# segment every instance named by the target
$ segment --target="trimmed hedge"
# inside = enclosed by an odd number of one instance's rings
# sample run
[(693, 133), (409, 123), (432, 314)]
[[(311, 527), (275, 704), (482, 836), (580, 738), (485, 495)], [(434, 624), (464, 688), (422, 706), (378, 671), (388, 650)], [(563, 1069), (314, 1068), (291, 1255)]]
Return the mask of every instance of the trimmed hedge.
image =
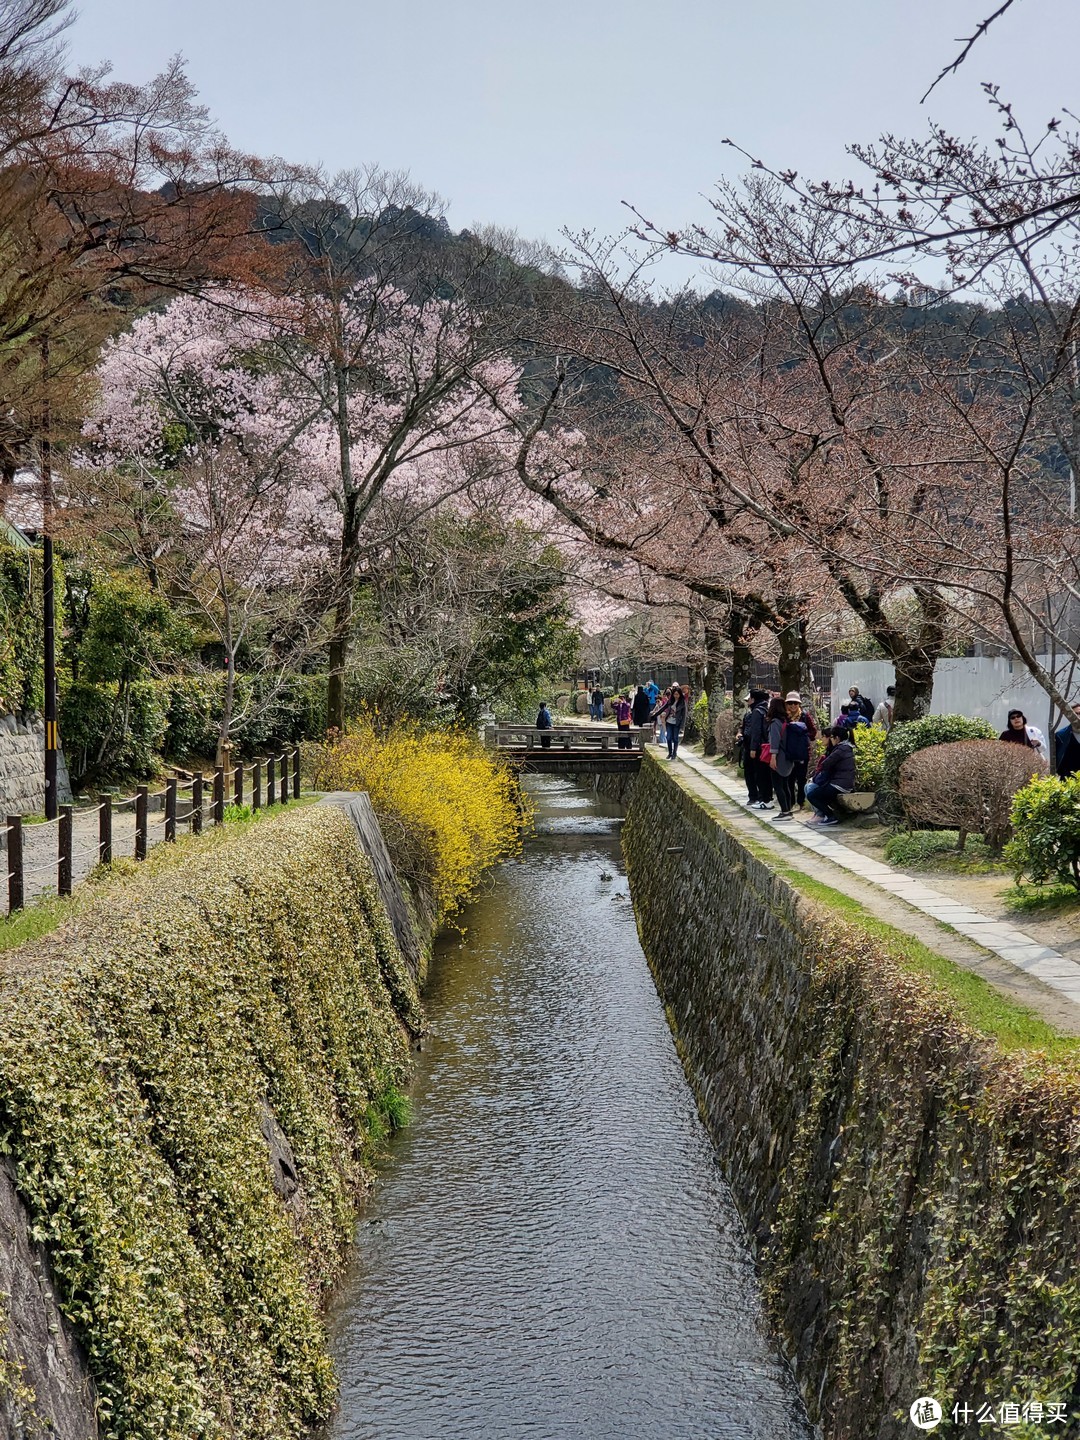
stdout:
[[(358, 1196), (369, 1181), (369, 1144), (394, 1108), (420, 1012), (415, 988), (396, 946), (366, 858), (346, 816), (331, 807), (308, 807), (195, 841), (188, 864), (158, 850), (127, 882), (117, 882), (55, 935), (7, 955), (0, 964), (0, 1150), (13, 1158), (18, 1189), (47, 1248), (64, 1312), (75, 1326), (101, 1397), (101, 1434), (122, 1440), (286, 1440), (330, 1413), (336, 1393), (319, 1304), (340, 1271)], [(292, 1147), (298, 1187), (287, 1203), (278, 1197), (265, 1129), (269, 1119)]]

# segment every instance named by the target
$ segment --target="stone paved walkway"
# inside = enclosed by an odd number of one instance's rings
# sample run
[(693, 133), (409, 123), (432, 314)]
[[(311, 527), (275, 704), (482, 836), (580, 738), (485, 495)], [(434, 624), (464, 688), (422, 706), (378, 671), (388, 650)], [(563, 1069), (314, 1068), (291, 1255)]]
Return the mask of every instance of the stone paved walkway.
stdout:
[[(1060, 999), (1080, 1008), (1080, 965), (1058, 951), (1037, 942), (1015, 926), (991, 918), (970, 907), (954, 901), (922, 882), (834, 840), (828, 830), (797, 820), (781, 825), (768, 813), (747, 810), (745, 787), (691, 753), (681, 751), (678, 761), (723, 795), (742, 816), (753, 821), (761, 831), (795, 844), (814, 857), (858, 878), (861, 882), (967, 938)], [(1076, 1024), (1067, 1027), (1075, 1032)]]

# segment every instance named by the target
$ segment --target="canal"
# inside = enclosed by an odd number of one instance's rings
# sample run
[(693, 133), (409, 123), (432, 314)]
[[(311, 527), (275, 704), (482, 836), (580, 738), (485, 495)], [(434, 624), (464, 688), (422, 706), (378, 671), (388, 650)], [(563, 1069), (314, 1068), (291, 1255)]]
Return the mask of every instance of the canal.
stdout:
[(330, 1321), (342, 1398), (329, 1440), (686, 1440), (805, 1440), (810, 1431), (792, 1379), (762, 1325), (756, 1277), (740, 1222), (700, 1121), (637, 938), (619, 844), (620, 810), (566, 780), (534, 779), (531, 784), (539, 815), (525, 862), (503, 865), (465, 917), (468, 937), (439, 945), (426, 998), (430, 1023), (412, 1089), (413, 1124), (395, 1138), (358, 1229), (356, 1256)]

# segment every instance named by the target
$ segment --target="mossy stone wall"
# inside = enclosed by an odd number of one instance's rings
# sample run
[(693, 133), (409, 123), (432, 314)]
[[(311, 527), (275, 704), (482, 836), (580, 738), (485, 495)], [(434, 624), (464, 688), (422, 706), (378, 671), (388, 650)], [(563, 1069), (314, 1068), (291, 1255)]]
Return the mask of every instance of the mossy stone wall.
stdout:
[[(891, 1440), (914, 1433), (907, 1409), (918, 1395), (936, 1396), (947, 1411), (938, 1435), (1006, 1433), (1031, 1440), (1048, 1432), (1038, 1424), (991, 1429), (952, 1424), (952, 1405), (1035, 1401), (1080, 1410), (1080, 1285), (1074, 1267), (1080, 1235), (1080, 1089), (1075, 1068), (1031, 1055), (1007, 1055), (966, 1026), (928, 983), (901, 970), (865, 933), (806, 902), (649, 757), (641, 768), (624, 831), (624, 847), (640, 933), (704, 1117), (756, 1247), (771, 1318), (796, 1370), (811, 1414), (829, 1440)], [(1080, 1435), (1076, 1418), (1052, 1429), (1062, 1435)]]
[[(263, 820), (242, 833), (207, 836), (181, 864), (150, 861), (56, 934), (0, 959), (0, 1146), (65, 1317), (83, 1351), (97, 1397), (100, 1435), (148, 1440), (285, 1439), (328, 1415), (336, 1394), (321, 1306), (340, 1271), (358, 1197), (369, 1181), (370, 1148), (407, 1068), (410, 1038), (421, 1025), (415, 980), (401, 957), (352, 821), (331, 807), (306, 807)], [(10, 1436), (34, 1433), (30, 1417), (41, 1414), (16, 1317), (0, 1315), (0, 1412)]]

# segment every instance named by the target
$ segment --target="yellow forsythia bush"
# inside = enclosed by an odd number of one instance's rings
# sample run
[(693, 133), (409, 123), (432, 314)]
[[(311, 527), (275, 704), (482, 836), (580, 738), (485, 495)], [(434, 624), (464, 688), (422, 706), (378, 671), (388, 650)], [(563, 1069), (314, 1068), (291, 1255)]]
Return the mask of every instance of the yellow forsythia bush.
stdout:
[(398, 874), (433, 897), (437, 920), (443, 920), (472, 895), (486, 867), (518, 851), (529, 814), (512, 772), (470, 735), (454, 731), (425, 731), (406, 723), (380, 735), (369, 722), (365, 722), (332, 747), (321, 747), (315, 755), (313, 778), (317, 789), (368, 791)]

